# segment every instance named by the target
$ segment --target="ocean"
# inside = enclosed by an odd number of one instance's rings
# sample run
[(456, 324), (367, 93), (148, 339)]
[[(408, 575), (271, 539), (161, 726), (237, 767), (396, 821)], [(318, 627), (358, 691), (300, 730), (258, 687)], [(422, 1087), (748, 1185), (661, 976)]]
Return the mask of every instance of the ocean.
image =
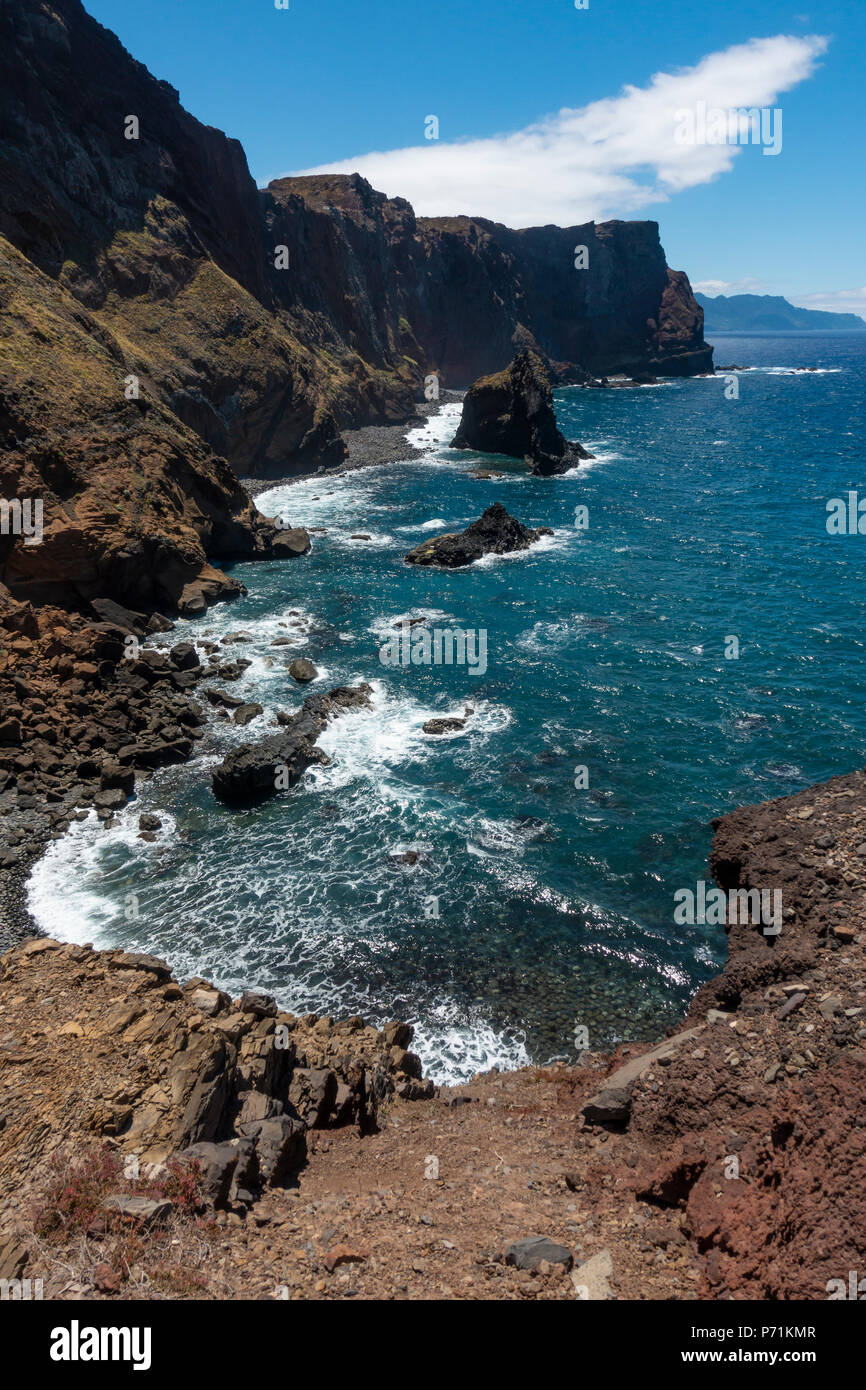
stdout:
[[(215, 756), (156, 772), (107, 832), (90, 816), (49, 847), (27, 885), (30, 911), (52, 936), (158, 953), (182, 976), (204, 975), (231, 992), (262, 988), (295, 1012), (410, 1019), (427, 1073), (440, 1082), (466, 1079), (481, 1069), (577, 1058), (576, 1038), (599, 1050), (625, 1039), (651, 1039), (681, 1016), (693, 991), (720, 967), (726, 944), (720, 927), (674, 923), (674, 893), (707, 878), (711, 819), (737, 806), (791, 793), (866, 762), (866, 536), (828, 533), (827, 502), (864, 488), (862, 443), (866, 430), (866, 335), (717, 335), (715, 361), (751, 367), (729, 378), (674, 380), (632, 390), (557, 390), (558, 423), (597, 456), (561, 478), (533, 479), (519, 462), (450, 450), (460, 408), (452, 404), (410, 433), (426, 450), (423, 459), (272, 488), (256, 498), (261, 509), (317, 531), (303, 560), (232, 568), (250, 592), (157, 640), (163, 645), (245, 632), (253, 640), (225, 649), (253, 660), (243, 679), (224, 688), (266, 708), (247, 729), (219, 725), (220, 750), (273, 732), (276, 709), (296, 709), (307, 694), (365, 680), (374, 688), (374, 708), (337, 719), (319, 741), (332, 760), (263, 807), (233, 810), (215, 801), (209, 786)], [(432, 533), (461, 529), (497, 499), (524, 523), (554, 530), (531, 550), (448, 573), (405, 565), (404, 553)], [(486, 666), (382, 664), (379, 650), (405, 616), (427, 627), (486, 633)], [(300, 689), (285, 670), (292, 656), (310, 657), (320, 675)], [(465, 729), (436, 737), (421, 730), (428, 718), (465, 716)], [(164, 824), (151, 845), (136, 835), (140, 813), (156, 812)], [(503, 475), (487, 481), (469, 476), (479, 466)]]

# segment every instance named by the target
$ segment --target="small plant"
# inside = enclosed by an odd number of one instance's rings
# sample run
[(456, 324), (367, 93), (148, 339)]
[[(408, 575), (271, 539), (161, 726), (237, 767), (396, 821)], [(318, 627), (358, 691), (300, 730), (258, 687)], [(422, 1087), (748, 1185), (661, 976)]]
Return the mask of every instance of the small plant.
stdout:
[(72, 1159), (56, 1154), (51, 1159), (52, 1174), (44, 1199), (34, 1214), (34, 1227), (40, 1236), (53, 1236), (59, 1239), (77, 1234), (87, 1235), (97, 1227), (104, 1226), (105, 1214), (101, 1206), (108, 1194), (119, 1190), (124, 1184), (120, 1155), (107, 1144)]

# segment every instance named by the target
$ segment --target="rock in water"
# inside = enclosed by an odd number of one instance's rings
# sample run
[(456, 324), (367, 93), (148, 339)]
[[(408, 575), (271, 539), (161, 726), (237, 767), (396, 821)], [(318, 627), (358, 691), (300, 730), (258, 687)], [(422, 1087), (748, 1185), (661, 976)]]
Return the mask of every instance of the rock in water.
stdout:
[(304, 684), (313, 680), (318, 676), (318, 671), (313, 662), (306, 658), (296, 658), (289, 664), (288, 669), (290, 676), (298, 683)]
[(466, 725), (466, 718), (443, 717), (427, 720), (422, 726), (422, 732), (433, 735), (440, 735), (450, 732), (462, 731)]
[(551, 528), (543, 527), (536, 530), (527, 527), (509, 514), (502, 504), (497, 502), (490, 506), (481, 517), (460, 533), (447, 533), (427, 540), (408, 553), (405, 558), (407, 563), (421, 565), (438, 565), (450, 568), (468, 565), (488, 553), (500, 554), (527, 549), (543, 535), (552, 534)]
[(280, 733), (271, 736), (254, 745), (246, 744), (232, 750), (213, 772), (212, 787), (216, 798), (228, 803), (248, 803), (263, 800), (293, 785), (313, 763), (327, 763), (329, 759), (314, 745), (329, 721), (347, 709), (370, 707), (371, 687), (365, 683), (355, 687), (344, 687), (309, 697), (298, 711), (287, 719)]
[(557, 427), (549, 377), (540, 356), (530, 349), (523, 349), (504, 371), (478, 379), (465, 395), (460, 426), (451, 446), (528, 459), (533, 474), (546, 476), (565, 472), (579, 461), (594, 457), (578, 443), (567, 441)]

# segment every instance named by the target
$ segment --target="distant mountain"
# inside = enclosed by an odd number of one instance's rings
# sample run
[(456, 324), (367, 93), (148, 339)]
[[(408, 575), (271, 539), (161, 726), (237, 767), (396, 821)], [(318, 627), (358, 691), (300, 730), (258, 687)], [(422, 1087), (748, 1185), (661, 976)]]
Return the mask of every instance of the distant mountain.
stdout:
[(694, 296), (705, 312), (704, 330), (707, 335), (715, 332), (740, 331), (831, 330), (866, 331), (866, 321), (855, 314), (803, 309), (793, 305), (780, 296), (746, 294), (710, 297), (697, 292)]

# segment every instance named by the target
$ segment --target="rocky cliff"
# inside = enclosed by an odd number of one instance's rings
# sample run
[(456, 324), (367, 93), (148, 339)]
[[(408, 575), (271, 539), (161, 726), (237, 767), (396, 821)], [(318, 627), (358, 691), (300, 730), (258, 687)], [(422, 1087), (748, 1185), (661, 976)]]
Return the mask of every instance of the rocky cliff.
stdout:
[[(407, 419), (430, 371), (439, 370), (454, 387), (506, 365), (519, 345), (537, 346), (553, 362), (601, 371), (638, 368), (682, 374), (710, 366), (699, 310), (684, 275), (668, 270), (654, 222), (513, 231), (482, 219), (417, 219), (405, 200), (385, 198), (357, 176), (283, 179), (257, 191), (240, 145), (185, 112), (174, 89), (152, 76), (73, 0), (4, 0), (0, 7), (0, 239), (4, 306), (14, 319), (0, 380), (0, 426), (13, 450), (26, 439), (30, 458), (53, 459), (41, 481), (61, 506), (81, 494), (98, 462), (101, 487), (119, 508), (120, 478), (107, 478), (109, 464), (134, 474), (145, 458), (150, 492), (175, 491), (178, 527), (210, 553), (255, 551), (254, 518), (215, 454), (226, 457), (236, 475), (283, 476), (343, 459), (342, 427)], [(213, 534), (198, 502), (190, 513), (178, 498), (206, 489), (229, 535)], [(162, 485), (181, 460), (197, 474)], [(577, 245), (587, 247), (588, 269), (574, 269)], [(11, 588), (28, 582), (13, 569)]]

